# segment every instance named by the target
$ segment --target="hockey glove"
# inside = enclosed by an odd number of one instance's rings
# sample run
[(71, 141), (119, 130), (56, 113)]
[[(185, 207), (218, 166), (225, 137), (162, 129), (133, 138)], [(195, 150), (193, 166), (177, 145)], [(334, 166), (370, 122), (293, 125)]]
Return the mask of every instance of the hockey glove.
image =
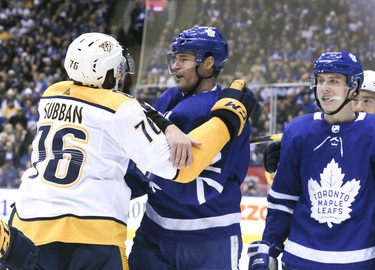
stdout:
[(276, 171), (279, 161), (280, 157), (280, 153), (281, 143), (279, 142), (271, 142), (267, 147), (264, 152), (263, 159), (264, 163), (264, 167), (267, 172), (272, 173)]
[(219, 99), (215, 104), (211, 110), (211, 115), (214, 116), (219, 117), (226, 125), (230, 134), (231, 142), (235, 137), (240, 135), (247, 120), (255, 106), (257, 102), (253, 94), (245, 85), (244, 81), (240, 80), (236, 80), (232, 82), (229, 88), (223, 89), (219, 97)]
[(158, 126), (160, 130), (164, 133), (166, 129), (168, 126), (174, 124), (171, 122), (162, 116), (164, 115), (161, 114), (148, 104), (142, 101), (139, 101), (145, 112), (145, 115), (149, 118)]
[[(277, 270), (278, 268), (278, 263), (276, 258), (270, 255), (270, 245), (268, 242), (264, 241), (255, 241), (250, 244), (248, 251), (249, 261), (249, 265), (248, 269), (251, 270)], [(276, 257), (279, 255), (277, 253)]]
[(10, 228), (4, 221), (0, 219), (0, 263), (3, 264), (12, 269), (24, 269), (26, 270), (33, 269), (37, 262), (37, 258), (39, 250), (32, 241), (28, 238), (20, 231), (14, 227), (10, 226)]

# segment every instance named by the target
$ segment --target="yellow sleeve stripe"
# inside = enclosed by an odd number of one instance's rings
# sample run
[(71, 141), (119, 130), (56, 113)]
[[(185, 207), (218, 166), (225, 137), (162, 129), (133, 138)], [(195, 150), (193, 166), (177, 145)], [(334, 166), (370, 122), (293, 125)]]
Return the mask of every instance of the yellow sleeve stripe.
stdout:
[(207, 122), (190, 132), (188, 136), (202, 143), (200, 147), (193, 147), (193, 154), (194, 156), (193, 161), (189, 168), (183, 167), (175, 180), (176, 182), (185, 183), (195, 180), (204, 169), (211, 163), (214, 158), (220, 151), (229, 140), (230, 139), (230, 135), (225, 124), (222, 120), (217, 117), (213, 117)]
[(43, 93), (43, 98), (54, 97), (58, 97), (70, 99), (77, 99), (83, 101), (83, 102), (101, 106), (116, 111), (124, 102), (135, 101), (137, 100), (135, 98), (118, 91), (111, 90), (105, 89), (92, 88), (84, 86), (75, 85), (72, 81), (64, 81), (52, 85)]
[(228, 110), (236, 114), (240, 120), (240, 127), (238, 133), (239, 136), (241, 134), (245, 124), (247, 120), (247, 112), (245, 107), (240, 101), (230, 98), (224, 98), (219, 100), (218, 100), (212, 108), (211, 111), (214, 111), (219, 109), (223, 109)]

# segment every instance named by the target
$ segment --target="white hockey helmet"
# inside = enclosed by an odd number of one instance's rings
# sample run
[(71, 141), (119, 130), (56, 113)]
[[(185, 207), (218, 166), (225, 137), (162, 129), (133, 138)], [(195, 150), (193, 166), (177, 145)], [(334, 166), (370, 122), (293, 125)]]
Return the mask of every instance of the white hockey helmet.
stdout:
[(361, 90), (365, 90), (375, 92), (375, 71), (371, 70), (364, 70), (364, 78), (363, 83), (361, 89)]
[(100, 33), (86, 33), (79, 36), (70, 44), (65, 58), (64, 67), (70, 79), (71, 79), (77, 84), (96, 88), (113, 89), (117, 89), (119, 80), (122, 80), (126, 73), (133, 74), (134, 72), (134, 62), (126, 48), (123, 54), (123, 48), (116, 39), (108, 35)]

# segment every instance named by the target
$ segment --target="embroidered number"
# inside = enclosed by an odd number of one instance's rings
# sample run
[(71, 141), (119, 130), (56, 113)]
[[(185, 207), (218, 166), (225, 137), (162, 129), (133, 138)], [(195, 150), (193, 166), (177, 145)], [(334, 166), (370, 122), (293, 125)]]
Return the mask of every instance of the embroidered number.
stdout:
[(37, 164), (46, 161), (46, 165), (43, 171), (43, 180), (59, 186), (64, 186), (71, 185), (79, 180), (83, 166), (85, 162), (86, 156), (85, 150), (77, 145), (88, 143), (87, 142), (88, 136), (84, 129), (71, 126), (63, 126), (53, 133), (51, 132), (52, 126), (51, 124), (43, 124), (38, 129), (38, 133), (40, 136), (38, 143), (38, 149), (39, 157), (37, 161), (33, 163), (33, 167), (37, 170), (36, 174), (30, 177), (32, 179), (38, 176), (40, 173), (37, 168)]
[[(143, 133), (147, 139), (150, 143), (154, 140), (153, 139), (149, 133), (146, 127), (146, 124), (144, 120), (143, 120), (136, 124), (135, 127), (137, 129), (141, 128)], [(146, 118), (149, 125), (155, 134), (159, 135), (161, 132), (161, 130), (148, 118)]]

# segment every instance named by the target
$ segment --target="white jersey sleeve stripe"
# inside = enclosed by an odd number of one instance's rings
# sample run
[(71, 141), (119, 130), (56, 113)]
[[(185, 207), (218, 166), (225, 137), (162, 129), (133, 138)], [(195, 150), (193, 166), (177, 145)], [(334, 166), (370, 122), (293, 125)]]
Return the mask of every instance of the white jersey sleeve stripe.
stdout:
[(363, 249), (358, 250), (342, 251), (328, 251), (318, 250), (306, 247), (289, 240), (288, 240), (285, 246), (285, 251), (302, 258), (307, 260), (314, 261), (321, 263), (331, 263), (333, 262), (339, 264), (345, 264), (365, 261), (370, 260), (375, 258), (375, 246)]

